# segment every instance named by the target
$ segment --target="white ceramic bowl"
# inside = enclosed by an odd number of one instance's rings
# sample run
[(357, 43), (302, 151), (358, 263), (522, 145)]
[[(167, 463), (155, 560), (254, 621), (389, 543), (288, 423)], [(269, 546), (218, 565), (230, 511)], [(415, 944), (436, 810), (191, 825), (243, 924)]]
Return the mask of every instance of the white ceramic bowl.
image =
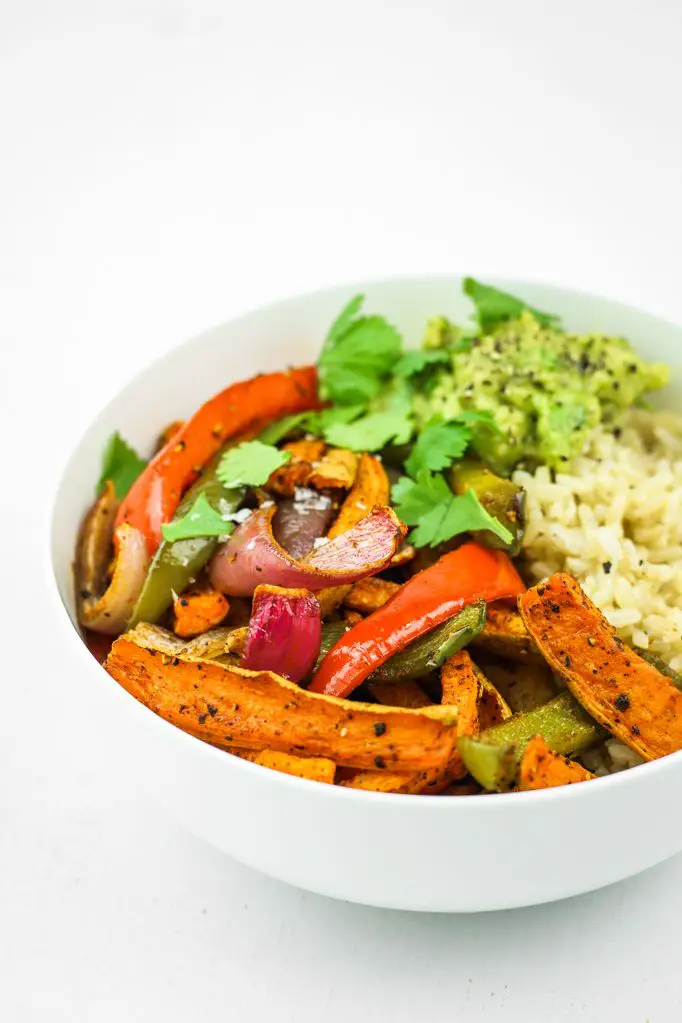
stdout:
[[(116, 427), (142, 451), (148, 451), (162, 424), (191, 413), (201, 402), (229, 383), (262, 371), (315, 360), (325, 330), (346, 299), (360, 290), (367, 295), (367, 309), (383, 312), (402, 329), (409, 345), (419, 342), (427, 317), (441, 313), (461, 322), (470, 314), (458, 277), (443, 277), (363, 283), (283, 301), (208, 332), (173, 351), (135, 378), (90, 426), (66, 466), (54, 503), (51, 543), (54, 578), (62, 603), (58, 611), (72, 639), (73, 670), (90, 675), (93, 686), (105, 687), (127, 756), (139, 764), (137, 775), (147, 790), (192, 831), (246, 864), (295, 885), (338, 898), (385, 907), (433, 911), (481, 911), (541, 903), (588, 891), (632, 875), (670, 856), (682, 848), (682, 816), (675, 811), (682, 788), (682, 753), (587, 785), (527, 793), (470, 798), (436, 798), (365, 793), (297, 779), (232, 757), (178, 730), (135, 701), (108, 676), (83, 646), (76, 629), (71, 570), (76, 529), (91, 498), (105, 440)], [(656, 318), (614, 302), (545, 285), (508, 281), (496, 283), (540, 308), (559, 314), (570, 329), (623, 333), (648, 358), (682, 365), (682, 330)], [(679, 375), (663, 397), (666, 405), (682, 406)]]

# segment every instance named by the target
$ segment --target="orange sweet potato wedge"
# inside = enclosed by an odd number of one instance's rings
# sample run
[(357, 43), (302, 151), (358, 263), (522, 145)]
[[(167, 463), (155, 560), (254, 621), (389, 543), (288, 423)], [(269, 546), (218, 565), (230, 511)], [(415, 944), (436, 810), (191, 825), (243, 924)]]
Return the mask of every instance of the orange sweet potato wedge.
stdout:
[(328, 758), (343, 766), (407, 771), (428, 769), (445, 763), (451, 755), (456, 737), (456, 709), (444, 707), (431, 707), (420, 710), (381, 707), (308, 692), (272, 673), (248, 671), (208, 661), (190, 661), (162, 654), (135, 641), (134, 630), (115, 641), (104, 667), (129, 693), (157, 714), (191, 734), (220, 748), (272, 749), (295, 755)]
[(577, 763), (550, 750), (542, 737), (538, 735), (527, 744), (519, 767), (519, 790), (533, 790), (554, 787), (581, 782), (596, 778), (593, 774)]
[(330, 488), (350, 490), (355, 482), (358, 469), (358, 455), (350, 450), (338, 448), (330, 448), (320, 460), (314, 463), (306, 482), (308, 486), (320, 489)]
[(323, 456), (325, 451), (326, 445), (325, 441), (314, 439), (307, 440), (303, 439), (285, 444), (283, 450), (292, 456), (292, 460), (295, 459), (301, 460), (312, 464), (318, 462)]
[(173, 630), (180, 638), (193, 638), (221, 624), (228, 613), (230, 605), (226, 597), (217, 590), (210, 586), (204, 588), (186, 591), (176, 598), (173, 605), (174, 618), (173, 623)]
[(280, 772), (311, 780), (318, 781), (328, 784), (333, 784), (336, 770), (336, 764), (328, 758), (311, 757), (300, 757), (270, 749), (259, 751), (234, 748), (229, 751), (242, 758)]
[(551, 577), (547, 582), (531, 588), (519, 597), (519, 607), (528, 631), (551, 668), (561, 676), (574, 696), (597, 721), (646, 760), (652, 760), (682, 748), (682, 695), (668, 678), (626, 646), (572, 576), (560, 573)]
[[(458, 751), (454, 750), (449, 759), (434, 768), (406, 774), (398, 771), (384, 772), (373, 770), (362, 771), (339, 783), (346, 787), (400, 794), (438, 794), (467, 773)], [(470, 658), (466, 651), (460, 651), (444, 663), (441, 674), (443, 691), (443, 703), (457, 708), (457, 727), (458, 735), (478, 733), (478, 704), (481, 688)]]
[(346, 607), (364, 614), (369, 614), (379, 609), (400, 589), (400, 584), (375, 577), (370, 577), (354, 583), (343, 601)]
[[(349, 530), (369, 514), (375, 506), (383, 506), (388, 504), (390, 499), (390, 487), (387, 475), (380, 461), (365, 452), (360, 458), (354, 484), (343, 503), (336, 519), (328, 532), (328, 537), (332, 539)], [(346, 585), (328, 588), (317, 593), (323, 617), (328, 617), (341, 603), (352, 587)]]

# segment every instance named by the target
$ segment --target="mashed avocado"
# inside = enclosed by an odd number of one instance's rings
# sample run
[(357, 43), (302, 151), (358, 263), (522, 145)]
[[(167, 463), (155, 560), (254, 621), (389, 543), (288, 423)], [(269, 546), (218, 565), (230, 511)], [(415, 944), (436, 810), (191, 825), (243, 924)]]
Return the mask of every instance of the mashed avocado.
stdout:
[(625, 339), (595, 334), (573, 335), (551, 326), (544, 326), (528, 311), (502, 324), (485, 336), (469, 337), (440, 317), (428, 324), (425, 348), (445, 347), (451, 350), (451, 366), (439, 369), (430, 386), (414, 399), (414, 414), (421, 427), (436, 413), (449, 420), (463, 410), (488, 411), (493, 415), (497, 429), (478, 428), (473, 444), (480, 457), (499, 473), (508, 474), (520, 461), (527, 465), (545, 464), (558, 469), (580, 451), (590, 430), (600, 423), (613, 424), (621, 412), (636, 403), (643, 393), (663, 386), (668, 380), (667, 366), (642, 361)]

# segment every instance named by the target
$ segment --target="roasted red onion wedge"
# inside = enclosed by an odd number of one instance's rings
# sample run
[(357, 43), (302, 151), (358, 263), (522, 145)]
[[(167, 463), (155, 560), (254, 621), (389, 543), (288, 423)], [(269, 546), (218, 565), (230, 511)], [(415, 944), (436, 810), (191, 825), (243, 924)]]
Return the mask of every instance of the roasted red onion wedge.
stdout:
[(394, 556), (407, 529), (390, 507), (376, 507), (354, 527), (333, 539), (318, 545), (304, 561), (295, 561), (273, 538), (272, 521), (276, 508), (272, 506), (256, 510), (215, 553), (210, 565), (210, 582), (224, 593), (234, 596), (250, 596), (261, 583), (292, 588), (304, 588), (315, 592), (330, 586), (350, 583), (377, 573), (386, 567)]
[[(150, 560), (144, 536), (135, 528), (126, 524), (119, 526), (115, 533), (116, 544), (113, 548), (114, 520), (118, 506), (112, 482), (108, 482), (90, 510), (83, 524), (78, 542), (76, 562), (76, 576), (79, 621), (82, 625), (95, 632), (115, 635), (123, 631), (143, 586)], [(113, 574), (109, 583), (107, 576), (108, 568), (115, 549)]]
[(319, 603), (312, 593), (304, 589), (288, 589), (267, 585), (259, 585), (255, 590), (252, 614), (248, 630), (248, 635), (241, 663), (242, 667), (256, 671), (270, 670), (298, 684), (311, 673), (319, 653), (321, 634), (321, 615)]
[(331, 498), (316, 491), (305, 488), (297, 488), (293, 498), (286, 498), (280, 501), (273, 522), (273, 535), (284, 551), (296, 560), (303, 558), (310, 554), (316, 541), (325, 535), (335, 514)]

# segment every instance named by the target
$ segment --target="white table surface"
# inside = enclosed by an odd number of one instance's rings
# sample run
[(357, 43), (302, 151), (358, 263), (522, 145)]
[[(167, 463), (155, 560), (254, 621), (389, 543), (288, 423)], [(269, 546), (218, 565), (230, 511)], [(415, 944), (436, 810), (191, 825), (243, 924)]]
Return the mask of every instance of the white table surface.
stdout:
[(674, 0), (639, 2), (400, 2), (396, 0), (201, 2), (4, 2), (0, 3), (0, 320), (3, 468), (2, 703), (0, 713), (0, 1018), (8, 1023), (278, 1019), (284, 1023), (384, 1020), (675, 1023), (682, 1015), (682, 857), (613, 888), (558, 905), (479, 917), (408, 915), (340, 904), (285, 887), (221, 856), (143, 801), (126, 769), (126, 739), (98, 713), (94, 695), (72, 674), (45, 601), (43, 575), (45, 500), (70, 443), (134, 369), (190, 335), (266, 299), (342, 280), (412, 271), (451, 270), (539, 277), (600, 291), (681, 320), (682, 134), (680, 130), (682, 8)]

